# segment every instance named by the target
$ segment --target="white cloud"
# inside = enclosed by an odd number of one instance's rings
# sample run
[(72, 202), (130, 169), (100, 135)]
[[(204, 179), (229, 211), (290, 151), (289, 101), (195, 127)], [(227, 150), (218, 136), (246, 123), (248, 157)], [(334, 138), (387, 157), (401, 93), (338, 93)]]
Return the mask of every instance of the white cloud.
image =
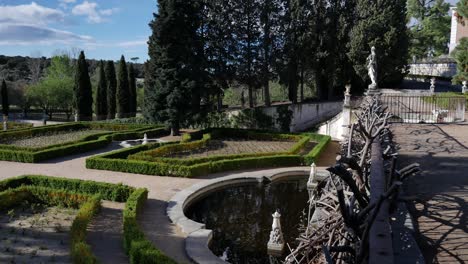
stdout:
[(25, 5), (7, 6), (9, 5), (0, 6), (0, 24), (7, 23), (21, 23), (36, 24), (45, 25), (54, 22), (64, 22), (65, 15), (62, 11), (55, 9), (50, 8), (39, 5), (32, 1), (31, 4)]
[(67, 9), (68, 8), (68, 4), (72, 4), (76, 2), (76, 0), (59, 0), (59, 4), (60, 2), (59, 6), (64, 9)]
[(118, 8), (110, 8), (112, 9), (107, 9), (101, 10), (98, 12), (102, 15), (109, 16), (114, 14), (120, 11), (120, 9)]
[(68, 43), (83, 42), (87, 43), (93, 41), (93, 38), (89, 36), (79, 35), (73, 33), (68, 31), (59, 30), (42, 26), (21, 24), (10, 24), (2, 23), (0, 26), (0, 45), (20, 45), (43, 44)]
[(98, 8), (98, 4), (94, 2), (89, 2), (85, 0), (83, 3), (77, 5), (72, 9), (72, 13), (75, 15), (80, 15), (87, 16), (87, 19), (89, 23), (101, 23), (105, 21), (105, 17), (104, 19), (103, 16), (109, 16), (119, 11), (119, 9), (117, 8), (106, 9), (100, 10)]
[(72, 9), (72, 13), (76, 15), (83, 15), (87, 16), (88, 22), (93, 23), (101, 23), (103, 20), (96, 9), (98, 5), (97, 3), (85, 1), (81, 4), (77, 5)]

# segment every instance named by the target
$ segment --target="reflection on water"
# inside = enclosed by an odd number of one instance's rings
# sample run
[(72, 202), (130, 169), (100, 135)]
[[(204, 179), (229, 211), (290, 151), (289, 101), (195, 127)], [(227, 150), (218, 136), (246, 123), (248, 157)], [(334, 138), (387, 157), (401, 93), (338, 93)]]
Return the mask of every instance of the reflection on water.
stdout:
[(215, 254), (232, 263), (269, 263), (269, 258), (267, 254), (267, 245), (272, 222), (272, 215), (277, 208), (282, 215), (281, 222), (286, 242), (293, 246), (295, 245), (295, 238), (299, 235), (298, 228), (306, 207), (308, 196), (305, 177), (294, 180), (282, 181), (269, 184), (254, 184), (230, 187), (213, 193), (196, 202), (187, 209), (185, 213), (187, 217), (195, 221), (206, 224), (206, 228), (213, 230), (213, 240), (210, 248)]

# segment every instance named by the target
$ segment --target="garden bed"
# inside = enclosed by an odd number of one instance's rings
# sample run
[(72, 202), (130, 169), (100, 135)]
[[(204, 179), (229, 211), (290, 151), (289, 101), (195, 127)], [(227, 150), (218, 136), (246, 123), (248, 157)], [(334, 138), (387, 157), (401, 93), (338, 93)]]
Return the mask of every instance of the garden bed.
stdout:
[(17, 138), (13, 138), (2, 140), (0, 140), (0, 144), (11, 145), (19, 147), (32, 148), (38, 148), (45, 147), (49, 146), (53, 144), (62, 144), (76, 141), (89, 136), (105, 133), (112, 132), (110, 131), (99, 130), (87, 129), (81, 129), (79, 130), (61, 131), (46, 133), (40, 135), (36, 135), (31, 137)]
[[(87, 159), (86, 164), (87, 168), (153, 175), (192, 177), (225, 171), (264, 168), (309, 165), (316, 160), (331, 139), (329, 136), (308, 133), (296, 134), (284, 134), (261, 131), (223, 128), (224, 129), (213, 129), (195, 132), (185, 136), (182, 142), (165, 144), (158, 143), (116, 151)], [(231, 146), (226, 146), (226, 138), (230, 139)]]
[(71, 258), (69, 251), (71, 242), (69, 234), (73, 221), (79, 211), (75, 209), (55, 207), (45, 207), (41, 204), (37, 204), (21, 203), (20, 205), (10, 210), (0, 216), (0, 238), (1, 242), (0, 251), (0, 263), (71, 263)]
[[(126, 202), (123, 214), (123, 232), (124, 248), (130, 259), (130, 263), (175, 263), (152, 245), (145, 237), (137, 223), (137, 216), (146, 200), (148, 191), (144, 189), (137, 189), (119, 184), (113, 184), (40, 176), (24, 176), (0, 181), (0, 211), (11, 212), (11, 208), (16, 208), (20, 205), (25, 205), (41, 204), (47, 206), (58, 206), (62, 208), (73, 208), (78, 209), (70, 227), (69, 236), (70, 255), (73, 263), (96, 263), (97, 261), (90, 247), (86, 242), (86, 232), (88, 224), (99, 209), (101, 199), (118, 202)], [(44, 219), (47, 226), (51, 225), (56, 220), (46, 219), (48, 214), (41, 214), (39, 220)], [(15, 241), (15, 234), (7, 232), (4, 240)], [(53, 215), (59, 223), (64, 223), (65, 218), (57, 214)], [(46, 253), (49, 247), (40, 243), (39, 249)], [(44, 263), (50, 263), (52, 257), (45, 254)], [(23, 217), (22, 224), (26, 228), (28, 224)], [(55, 240), (51, 244), (60, 244), (60, 240)], [(52, 229), (57, 231), (57, 226), (53, 225)], [(29, 256), (34, 255), (34, 252), (29, 252)], [(15, 213), (7, 213), (8, 217)], [(14, 257), (7, 255), (7, 259)], [(65, 224), (64, 231), (68, 230)], [(2, 243), (3, 248), (6, 243)], [(3, 253), (0, 253), (0, 259)]]
[(155, 137), (167, 135), (168, 131), (162, 127), (146, 125), (122, 124), (116, 124), (101, 122), (77, 122), (65, 124), (24, 129), (13, 131), (8, 131), (0, 133), (0, 160), (33, 163), (68, 155), (81, 153), (104, 147), (111, 143), (114, 140), (123, 140), (141, 138), (146, 134), (151, 137)]

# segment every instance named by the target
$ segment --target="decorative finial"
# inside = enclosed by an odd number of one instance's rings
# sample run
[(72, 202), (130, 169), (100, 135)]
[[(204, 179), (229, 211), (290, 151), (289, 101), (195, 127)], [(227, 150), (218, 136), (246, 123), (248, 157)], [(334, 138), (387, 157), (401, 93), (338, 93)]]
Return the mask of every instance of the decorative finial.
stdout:
[(311, 169), (309, 177), (307, 184), (307, 188), (308, 190), (312, 190), (316, 188), (317, 184), (316, 177), (317, 171), (315, 162), (311, 164)]

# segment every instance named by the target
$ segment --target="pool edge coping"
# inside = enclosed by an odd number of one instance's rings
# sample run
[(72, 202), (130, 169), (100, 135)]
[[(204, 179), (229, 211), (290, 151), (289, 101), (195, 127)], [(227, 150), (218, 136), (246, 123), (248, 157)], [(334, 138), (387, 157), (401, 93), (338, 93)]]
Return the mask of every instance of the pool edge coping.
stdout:
[[(227, 263), (212, 253), (209, 247), (212, 237), (212, 230), (206, 228), (204, 224), (192, 220), (186, 217), (183, 210), (192, 202), (201, 196), (205, 195), (217, 189), (241, 183), (253, 183), (262, 182), (265, 177), (272, 181), (277, 181), (289, 176), (294, 176), (301, 175), (308, 176), (310, 172), (310, 168), (305, 167), (301, 168), (286, 168), (248, 172), (236, 173), (219, 178), (208, 180), (191, 186), (175, 194), (168, 202), (166, 212), (171, 222), (181, 229), (188, 236), (185, 240), (185, 250), (188, 257), (196, 263)], [(321, 181), (329, 175), (329, 172), (320, 169), (317, 174), (316, 180)]]

